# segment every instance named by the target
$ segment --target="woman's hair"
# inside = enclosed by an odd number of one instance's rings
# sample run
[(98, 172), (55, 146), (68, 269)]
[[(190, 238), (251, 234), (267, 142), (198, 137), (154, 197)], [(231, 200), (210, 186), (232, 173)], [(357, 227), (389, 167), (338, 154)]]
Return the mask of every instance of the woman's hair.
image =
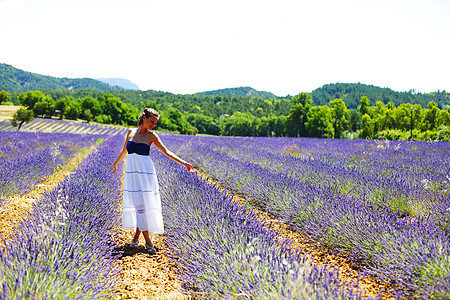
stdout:
[(143, 112), (140, 115), (138, 119), (138, 126), (140, 126), (143, 122), (143, 117), (150, 118), (148, 117), (154, 116), (158, 118), (160, 117), (158, 111), (152, 108), (145, 108)]

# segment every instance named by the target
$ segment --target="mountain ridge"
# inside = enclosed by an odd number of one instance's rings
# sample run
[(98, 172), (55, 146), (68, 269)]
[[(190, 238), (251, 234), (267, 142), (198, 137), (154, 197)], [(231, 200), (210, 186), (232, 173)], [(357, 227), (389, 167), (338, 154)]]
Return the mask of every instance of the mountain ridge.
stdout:
[(271, 98), (281, 98), (270, 92), (264, 91), (257, 91), (257, 90), (253, 88), (248, 86), (243, 87), (226, 88), (222, 89), (214, 90), (195, 93), (197, 95), (205, 95), (214, 96), (218, 95), (231, 96), (248, 96), (252, 97)]
[(114, 87), (114, 86), (118, 86), (118, 87), (130, 90), (140, 90), (138, 86), (129, 80), (128, 79), (120, 78), (96, 78), (96, 80), (106, 83)]
[(86, 88), (92, 88), (104, 91), (112, 90), (113, 89), (118, 89), (107, 84), (91, 78), (61, 78), (24, 71), (7, 64), (0, 63), (0, 90), (4, 90), (10, 92), (24, 92), (34, 90), (55, 89), (53, 90), (61, 89), (66, 90)]
[[(359, 83), (330, 83), (316, 89), (311, 92), (314, 105), (329, 105), (329, 101), (340, 98), (346, 103), (347, 108), (352, 108), (356, 109), (362, 96), (366, 96), (373, 106), (377, 100), (386, 104), (391, 101), (397, 106), (402, 103), (419, 104), (426, 108), (430, 101), (435, 101), (441, 109), (445, 109), (447, 105), (450, 105), (450, 93), (443, 91), (439, 91), (431, 93), (415, 93), (414, 91), (402, 92), (398, 92), (385, 87), (380, 87)], [(0, 63), (0, 90), (4, 90), (8, 92), (24, 92), (34, 90), (46, 90), (50, 89), (57, 90), (95, 89), (104, 92), (114, 90), (118, 91), (123, 90), (140, 91), (138, 86), (126, 79), (120, 78), (99, 78), (111, 83), (106, 83), (99, 80), (88, 78), (58, 78), (34, 73), (21, 70), (6, 64)], [(259, 97), (265, 99), (271, 98), (280, 99), (290, 99), (292, 96), (279, 97), (272, 93), (263, 91), (259, 91), (248, 86), (242, 87), (228, 88), (210, 91), (199, 92), (191, 95), (223, 96), (238, 97)], [(173, 94), (168, 91), (167, 94)]]

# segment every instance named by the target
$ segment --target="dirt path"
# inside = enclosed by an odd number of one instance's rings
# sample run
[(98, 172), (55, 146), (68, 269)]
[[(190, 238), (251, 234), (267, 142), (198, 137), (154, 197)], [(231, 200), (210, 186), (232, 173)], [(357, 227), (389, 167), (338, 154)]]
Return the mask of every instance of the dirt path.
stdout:
[[(32, 191), (24, 195), (13, 195), (8, 198), (7, 203), (0, 208), (0, 235), (7, 239), (11, 238), (13, 228), (18, 226), (21, 221), (26, 219), (28, 213), (31, 212), (32, 206), (34, 202), (41, 198), (44, 193), (51, 190), (67, 176), (71, 174), (77, 167), (87, 156), (93, 150), (95, 146), (79, 151), (71, 160), (63, 165), (63, 167), (38, 184)], [(2, 243), (1, 238), (0, 243)]]
[[(335, 269), (339, 269), (339, 279), (343, 282), (351, 282), (356, 284), (357, 280), (363, 274), (359, 274), (358, 270), (360, 269), (355, 263), (345, 258), (335, 255), (333, 255), (326, 251), (320, 249), (312, 243), (301, 233), (290, 229), (290, 226), (277, 219), (273, 218), (267, 213), (253, 206), (252, 205), (252, 210), (258, 214), (261, 221), (265, 227), (277, 232), (280, 237), (291, 240), (293, 247), (301, 249), (308, 254), (309, 251), (308, 257), (312, 259), (313, 262), (321, 266), (326, 265)], [(360, 279), (358, 288), (364, 290), (363, 297), (377, 297), (381, 291), (385, 291), (382, 294), (382, 299), (395, 299), (395, 297), (390, 296), (388, 292), (394, 288), (378, 281), (374, 278), (366, 277), (361, 280)], [(246, 199), (237, 195), (234, 195), (232, 200), (245, 207), (248, 207)], [(207, 173), (197, 169), (197, 174), (203, 178), (208, 177)], [(209, 178), (208, 178), (207, 182), (216, 186), (221, 186), (218, 182)]]
[(168, 260), (167, 251), (167, 247), (164, 242), (164, 235), (149, 234), (157, 250), (157, 254), (151, 256), (145, 252), (145, 241), (142, 236), (140, 237), (138, 249), (134, 249), (128, 246), (134, 234), (134, 229), (118, 229), (119, 237), (114, 241), (120, 245), (116, 250), (121, 257), (118, 261), (118, 268), (122, 269), (120, 276), (120, 284), (117, 290), (120, 299), (192, 299), (191, 297), (180, 292), (180, 282), (177, 277), (176, 272), (177, 268), (176, 264)]

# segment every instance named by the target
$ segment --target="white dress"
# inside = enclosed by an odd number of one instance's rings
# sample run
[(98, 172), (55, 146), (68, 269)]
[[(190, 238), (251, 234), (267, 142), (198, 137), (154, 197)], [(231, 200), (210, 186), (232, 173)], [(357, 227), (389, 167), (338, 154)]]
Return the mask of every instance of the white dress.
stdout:
[(128, 156), (127, 158), (124, 182), (122, 224), (123, 228), (138, 228), (142, 231), (148, 231), (153, 233), (164, 234), (164, 226), (161, 208), (161, 203), (157, 175), (151, 158), (149, 155), (149, 145), (130, 141), (127, 144)]

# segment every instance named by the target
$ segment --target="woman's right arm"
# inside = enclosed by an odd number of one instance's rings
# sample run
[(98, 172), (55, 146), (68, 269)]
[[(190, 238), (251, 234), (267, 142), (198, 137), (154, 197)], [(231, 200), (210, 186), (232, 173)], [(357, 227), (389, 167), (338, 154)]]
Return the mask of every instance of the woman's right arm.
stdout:
[(113, 173), (114, 174), (115, 174), (117, 170), (117, 166), (124, 157), (126, 155), (127, 151), (126, 147), (127, 145), (129, 136), (131, 132), (131, 129), (129, 129), (126, 136), (124, 145), (122, 150), (115, 162), (112, 164), (111, 169)]

